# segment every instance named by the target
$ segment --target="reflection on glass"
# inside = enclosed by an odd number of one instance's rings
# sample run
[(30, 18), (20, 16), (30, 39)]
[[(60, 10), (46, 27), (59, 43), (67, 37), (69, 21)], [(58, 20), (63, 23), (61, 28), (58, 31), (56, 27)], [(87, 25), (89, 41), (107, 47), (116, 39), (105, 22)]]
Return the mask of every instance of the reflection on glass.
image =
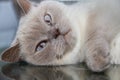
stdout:
[(106, 71), (107, 76), (109, 76), (109, 79), (112, 80), (120, 80), (120, 65), (116, 65), (114, 66), (113, 66)]
[[(15, 64), (9, 64), (2, 67), (2, 73), (6, 76), (12, 79), (17, 80), (112, 80), (108, 78), (110, 77), (109, 76), (112, 74), (107, 75), (104, 73), (95, 73), (91, 72), (85, 68), (78, 66), (66, 66), (50, 67), (44, 67), (46, 66), (40, 67), (28, 65), (21, 65), (18, 63)], [(107, 73), (112, 73), (108, 71), (107, 71)], [(118, 80), (120, 79), (115, 79)], [(112, 75), (114, 75), (113, 73)], [(113, 80), (115, 80), (114, 78)]]

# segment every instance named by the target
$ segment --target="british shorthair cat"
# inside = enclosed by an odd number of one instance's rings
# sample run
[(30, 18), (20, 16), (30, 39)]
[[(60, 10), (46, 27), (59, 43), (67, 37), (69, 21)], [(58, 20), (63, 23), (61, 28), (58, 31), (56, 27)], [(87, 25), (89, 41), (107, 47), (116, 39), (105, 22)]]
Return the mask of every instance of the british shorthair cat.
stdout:
[(14, 0), (21, 14), (22, 14), (21, 17), (18, 30), (16, 34), (15, 40), (13, 42), (10, 48), (9, 48), (4, 52), (2, 53), (1, 58), (3, 61), (16, 62), (20, 60), (23, 60), (35, 65), (60, 65), (75, 64), (79, 62), (84, 62), (87, 64), (88, 68), (92, 70), (92, 71), (99, 72), (104, 70), (110, 66), (111, 59), (111, 44), (113, 41), (115, 37), (120, 31), (120, 15), (119, 17), (120, 9), (119, 0), (100, 0), (102, 1), (97, 0), (93, 0), (93, 1), (89, 0), (85, 2), (78, 2), (74, 4), (70, 5), (63, 4), (62, 2), (54, 1), (43, 1), (35, 6), (29, 1), (27, 0)]

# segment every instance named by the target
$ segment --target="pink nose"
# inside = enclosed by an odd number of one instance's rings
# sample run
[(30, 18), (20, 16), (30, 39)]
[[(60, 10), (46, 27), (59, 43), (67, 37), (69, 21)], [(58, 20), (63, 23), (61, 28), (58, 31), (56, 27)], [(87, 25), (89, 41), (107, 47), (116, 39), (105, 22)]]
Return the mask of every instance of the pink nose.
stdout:
[(60, 29), (54, 28), (53, 28), (49, 31), (48, 32), (48, 33), (51, 37), (56, 39), (60, 34), (61, 36), (61, 34), (59, 30)]

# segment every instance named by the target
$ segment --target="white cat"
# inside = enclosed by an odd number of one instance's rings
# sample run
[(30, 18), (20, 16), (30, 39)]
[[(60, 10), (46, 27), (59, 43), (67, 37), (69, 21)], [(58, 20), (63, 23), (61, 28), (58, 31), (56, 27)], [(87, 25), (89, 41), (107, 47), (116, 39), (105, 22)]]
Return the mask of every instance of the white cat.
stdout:
[(1, 57), (2, 60), (6, 61), (15, 62), (20, 60), (24, 60), (32, 64), (37, 65), (61, 65), (74, 64), (80, 62), (86, 62), (87, 66), (93, 71), (97, 71), (98, 72), (108, 68), (111, 63), (110, 62), (114, 62), (115, 59), (112, 59), (113, 61), (109, 58), (115, 58), (110, 56), (110, 54), (115, 55), (112, 53), (117, 53), (119, 52), (114, 52), (114, 48), (112, 45), (116, 36), (120, 31), (120, 14), (119, 16), (120, 10), (120, 1), (118, 0), (92, 0), (85, 2), (79, 2), (72, 5), (66, 5), (60, 2), (54, 1), (44, 1), (39, 4), (35, 6), (31, 4), (28, 0), (14, 0), (22, 16), (17, 33), (15, 40), (11, 47), (4, 52)]

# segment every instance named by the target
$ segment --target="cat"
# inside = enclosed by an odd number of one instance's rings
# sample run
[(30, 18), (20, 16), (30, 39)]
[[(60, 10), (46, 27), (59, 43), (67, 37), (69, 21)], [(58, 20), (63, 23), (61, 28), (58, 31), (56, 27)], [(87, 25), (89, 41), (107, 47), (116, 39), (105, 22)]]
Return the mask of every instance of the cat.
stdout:
[[(94, 1), (89, 0), (85, 2), (79, 2), (72, 5), (67, 5), (57, 1), (42, 1), (40, 4), (34, 5), (29, 1), (27, 0), (14, 0), (21, 14), (21, 19), (19, 25), (18, 31), (17, 31), (15, 39), (12, 44), (11, 47), (4, 51), (1, 56), (1, 60), (6, 61), (12, 62), (16, 62), (22, 60), (35, 65), (62, 65), (75, 64), (79, 62), (85, 62), (90, 70), (97, 72), (100, 72), (108, 68), (111, 64), (111, 55), (113, 50), (111, 51), (111, 44), (116, 36), (120, 31), (120, 20), (119, 11), (120, 13), (119, 6), (119, 0), (92, 0)], [(112, 49), (114, 49), (113, 45)]]

